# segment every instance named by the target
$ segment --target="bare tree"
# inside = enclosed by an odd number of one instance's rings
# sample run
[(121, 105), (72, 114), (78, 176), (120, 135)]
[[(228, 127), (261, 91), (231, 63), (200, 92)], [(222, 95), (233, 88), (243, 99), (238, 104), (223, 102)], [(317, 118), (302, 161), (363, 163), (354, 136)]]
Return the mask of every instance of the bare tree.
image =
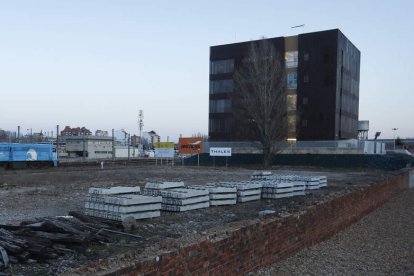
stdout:
[(248, 121), (255, 129), (256, 135), (262, 144), (263, 156), (263, 165), (268, 168), (271, 164), (274, 156), (281, 148), (287, 136), (286, 84), (286, 74), (282, 57), (268, 40), (262, 39), (262, 40), (251, 42), (248, 52), (247, 58), (242, 61), (242, 65), (237, 69), (234, 76), (236, 97), (239, 103), (241, 112), (235, 115), (240, 120)]

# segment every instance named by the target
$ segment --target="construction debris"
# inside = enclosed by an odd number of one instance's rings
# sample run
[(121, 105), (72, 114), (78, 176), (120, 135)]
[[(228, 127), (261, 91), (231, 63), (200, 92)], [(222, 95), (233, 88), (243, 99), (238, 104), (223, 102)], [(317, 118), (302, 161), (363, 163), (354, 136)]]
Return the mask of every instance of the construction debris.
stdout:
[(44, 218), (40, 220), (29, 222), (22, 222), (20, 226), (8, 225), (0, 225), (0, 253), (1, 255), (0, 264), (7, 268), (9, 263), (32, 262), (43, 261), (49, 259), (54, 259), (69, 252), (83, 251), (91, 242), (108, 241), (109, 235), (104, 233), (103, 229), (108, 229), (111, 227), (103, 223), (96, 225), (89, 223), (85, 223), (73, 217), (69, 218)]

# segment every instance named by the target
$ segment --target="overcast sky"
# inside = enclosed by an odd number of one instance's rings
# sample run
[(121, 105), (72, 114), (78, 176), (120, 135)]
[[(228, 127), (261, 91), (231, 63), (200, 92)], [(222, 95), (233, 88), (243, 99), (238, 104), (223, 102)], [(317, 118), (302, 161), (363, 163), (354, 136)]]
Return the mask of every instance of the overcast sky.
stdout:
[[(361, 50), (360, 120), (370, 120), (370, 138), (377, 130), (382, 132), (381, 138), (393, 138), (392, 128), (398, 128), (397, 135), (403, 138), (414, 137), (414, 37), (414, 1), (327, 1), (155, 1), (90, 1), (86, 0), (12, 1), (0, 0), (0, 128), (15, 131), (20, 124), (23, 134), (32, 127), (33, 132), (55, 130), (56, 125), (84, 126), (92, 130), (124, 129), (132, 133), (138, 133), (137, 117), (139, 108), (144, 111), (144, 131), (156, 130), (163, 140), (176, 140), (180, 134), (187, 136), (199, 132), (208, 134), (208, 90), (209, 46), (258, 39), (263, 36), (274, 37), (338, 28)], [(305, 24), (305, 28), (291, 29), (293, 25)]]

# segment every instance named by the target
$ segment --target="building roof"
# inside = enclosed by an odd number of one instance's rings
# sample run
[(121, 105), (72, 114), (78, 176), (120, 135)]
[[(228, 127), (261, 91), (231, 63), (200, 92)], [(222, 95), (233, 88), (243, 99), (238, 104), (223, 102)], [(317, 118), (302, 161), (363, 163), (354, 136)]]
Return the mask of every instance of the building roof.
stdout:
[(112, 141), (112, 137), (108, 136), (94, 136), (91, 135), (87, 136), (67, 136), (65, 137), (66, 141), (75, 140), (97, 140)]

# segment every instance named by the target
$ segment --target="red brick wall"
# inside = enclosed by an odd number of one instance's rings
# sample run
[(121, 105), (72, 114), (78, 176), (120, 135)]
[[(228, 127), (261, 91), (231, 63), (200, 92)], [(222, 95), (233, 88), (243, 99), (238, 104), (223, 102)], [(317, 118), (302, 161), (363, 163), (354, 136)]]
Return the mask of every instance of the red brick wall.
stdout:
[[(233, 231), (228, 236), (223, 238), (211, 236), (200, 243), (187, 246), (176, 251), (159, 255), (158, 261), (154, 259), (145, 261), (132, 261), (127, 266), (107, 272), (107, 275), (138, 275), (142, 274), (155, 275), (179, 275), (183, 274), (204, 275), (237, 275), (280, 260), (286, 258), (299, 250), (312, 245), (328, 238), (376, 208), (386, 200), (408, 188), (407, 181), (407, 171), (397, 175), (389, 176), (384, 180), (369, 187), (356, 190), (338, 197), (334, 199), (311, 206), (305, 211), (300, 214), (292, 215), (283, 218), (277, 217), (269, 217), (265, 218)], [(95, 268), (108, 265), (108, 259), (90, 265)], [(79, 273), (88, 272), (88, 267), (77, 269)]]

